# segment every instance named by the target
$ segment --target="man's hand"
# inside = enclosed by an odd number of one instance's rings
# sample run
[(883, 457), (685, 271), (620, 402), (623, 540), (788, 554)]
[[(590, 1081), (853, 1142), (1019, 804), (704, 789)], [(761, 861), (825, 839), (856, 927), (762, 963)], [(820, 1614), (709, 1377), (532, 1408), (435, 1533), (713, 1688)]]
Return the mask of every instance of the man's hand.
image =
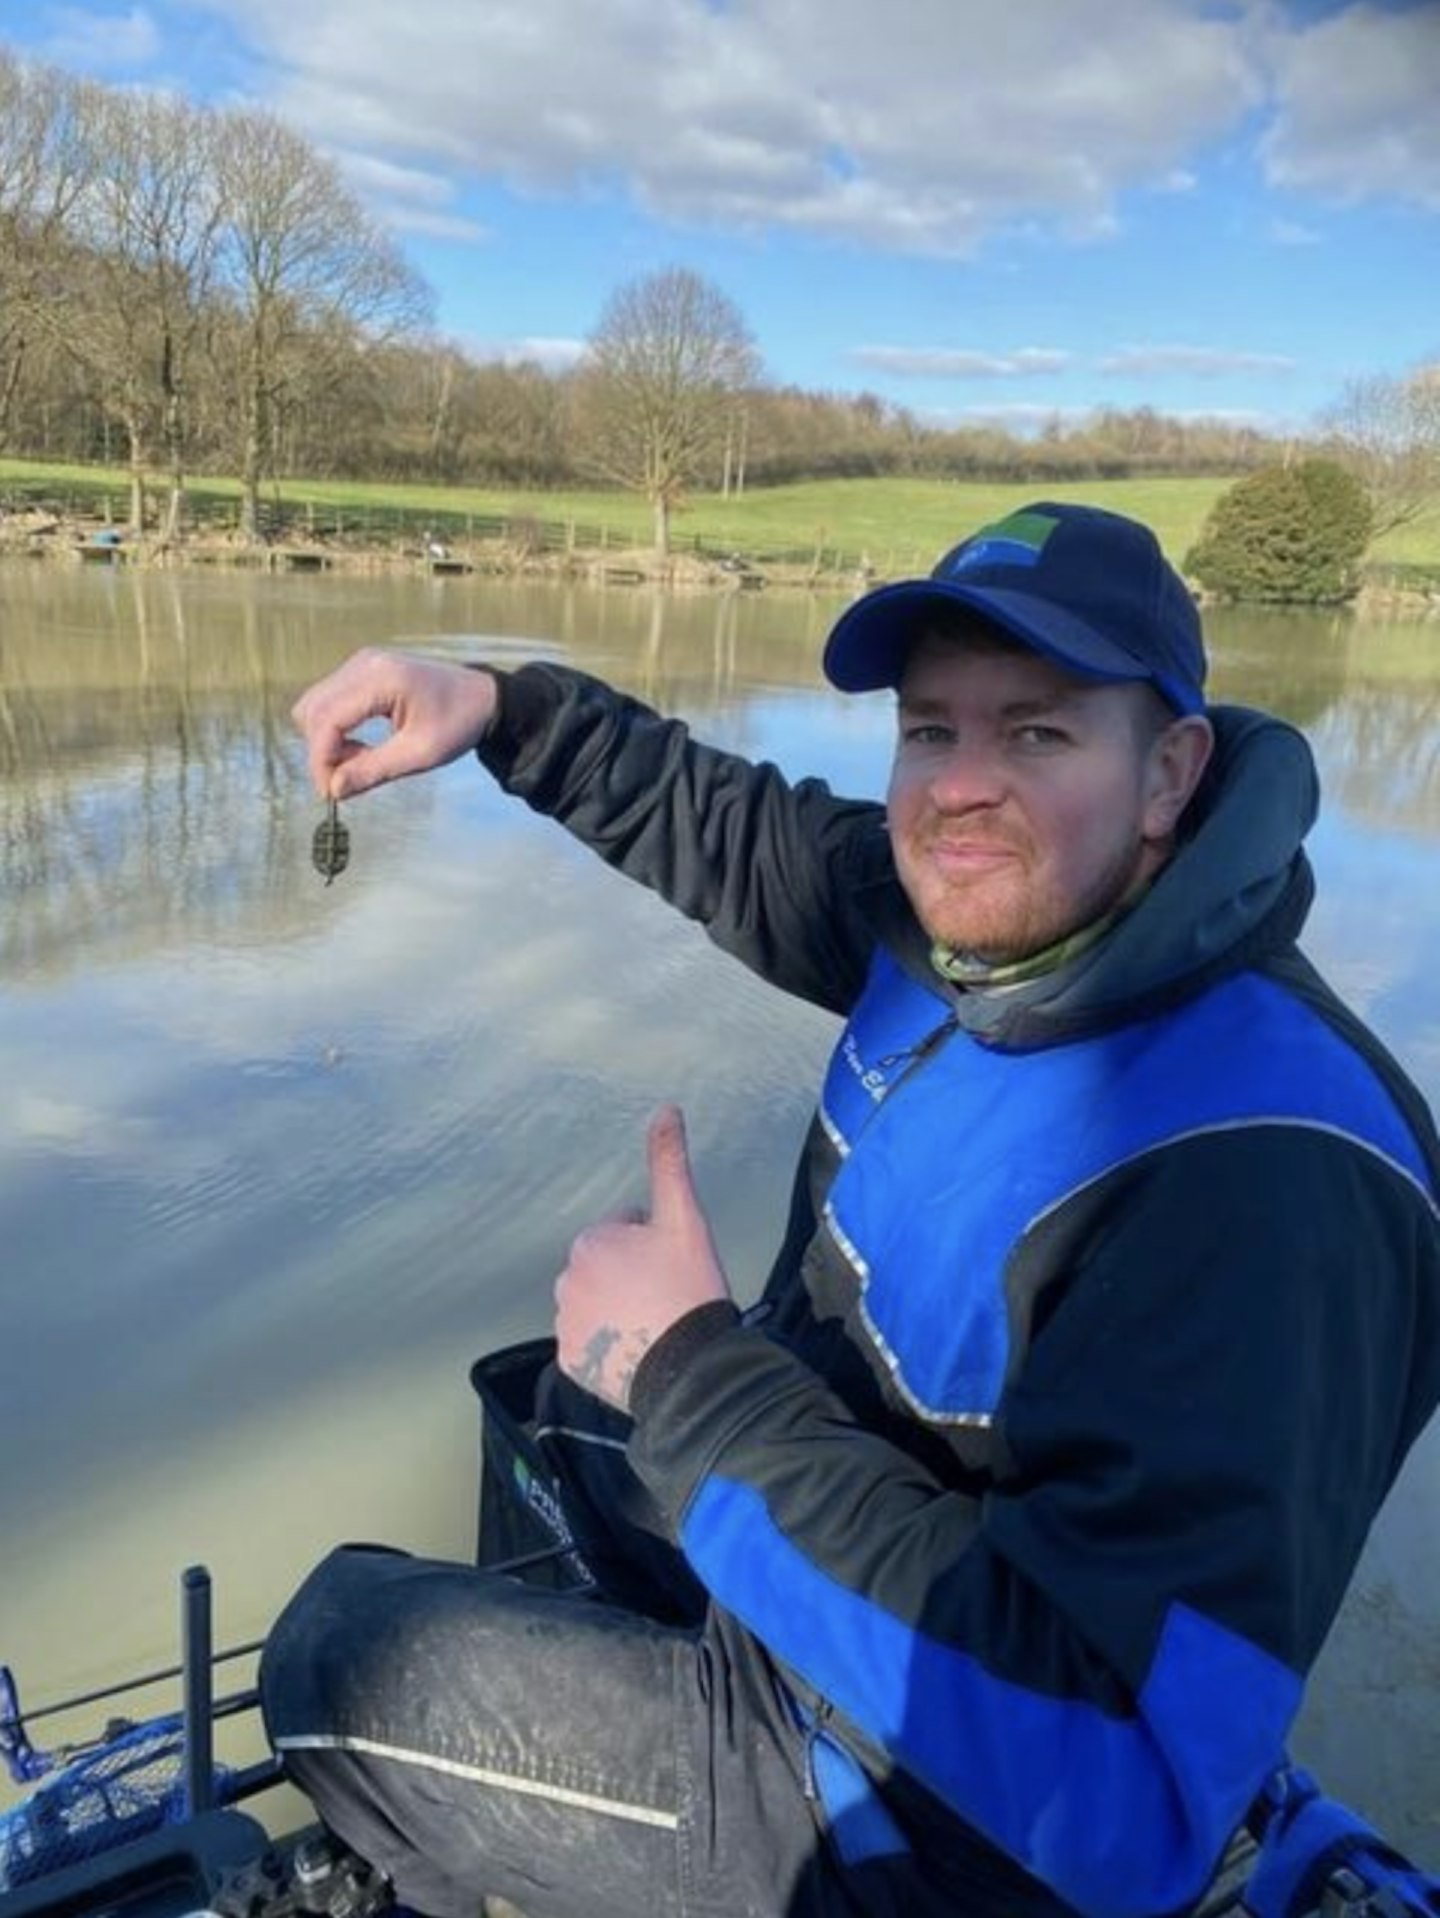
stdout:
[(554, 1285), (559, 1366), (573, 1381), (622, 1410), (627, 1410), (634, 1374), (644, 1354), (676, 1321), (698, 1306), (731, 1296), (694, 1188), (681, 1109), (667, 1105), (651, 1120), (647, 1140), (651, 1201), (650, 1212), (609, 1219), (581, 1233), (573, 1243), (566, 1266)]
[[(455, 759), (480, 742), (493, 720), (497, 705), (497, 684), (489, 672), (369, 647), (357, 653), (300, 697), (291, 715), (306, 741), (311, 778), (323, 799), (345, 800), (396, 778), (431, 770)], [(376, 717), (389, 721), (391, 733), (373, 745), (350, 737), (354, 729)]]

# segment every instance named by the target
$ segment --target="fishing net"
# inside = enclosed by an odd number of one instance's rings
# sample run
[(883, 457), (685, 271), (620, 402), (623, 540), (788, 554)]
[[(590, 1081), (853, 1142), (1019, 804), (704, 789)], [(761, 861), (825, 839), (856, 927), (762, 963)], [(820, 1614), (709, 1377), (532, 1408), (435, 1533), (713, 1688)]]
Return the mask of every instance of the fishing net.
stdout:
[(182, 1718), (177, 1714), (128, 1727), (43, 1780), (20, 1806), (0, 1815), (0, 1891), (11, 1889), (83, 1860), (185, 1816)]

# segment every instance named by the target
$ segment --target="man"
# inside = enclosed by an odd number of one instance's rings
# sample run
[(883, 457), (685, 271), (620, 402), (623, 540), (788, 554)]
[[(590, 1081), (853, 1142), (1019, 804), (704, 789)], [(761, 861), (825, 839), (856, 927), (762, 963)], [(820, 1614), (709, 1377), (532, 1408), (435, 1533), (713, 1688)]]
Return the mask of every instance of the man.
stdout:
[[(897, 688), (898, 740), (884, 811), (696, 744), (682, 728), (574, 671), (533, 665), (509, 675), (365, 653), (305, 695), (296, 709), (319, 790), (343, 798), (475, 748), (501, 783), (697, 920), (761, 976), (843, 1015), (782, 1249), (758, 1309), (740, 1317), (693, 1188), (677, 1111), (651, 1126), (649, 1215), (607, 1220), (576, 1239), (554, 1293), (561, 1387), (615, 1422), (637, 1482), (625, 1522), (676, 1542), (703, 1601), (697, 1617), (533, 1591), (500, 1576), (352, 1549), (321, 1566), (275, 1628), (263, 1677), (271, 1734), (324, 1815), (421, 1910), (448, 1918), (490, 1891), (549, 1914), (1136, 1915), (1188, 1909), (1273, 1766), (1374, 1514), (1440, 1392), (1440, 1144), (1417, 1092), (1295, 950), (1313, 887), (1301, 844), (1317, 803), (1311, 756), (1295, 730), (1254, 712), (1206, 708), (1200, 620), (1147, 529), (1096, 509), (1040, 503), (961, 543), (927, 579), (879, 588), (839, 619), (824, 664), (842, 691)], [(393, 731), (372, 747), (350, 730), (379, 714)]]

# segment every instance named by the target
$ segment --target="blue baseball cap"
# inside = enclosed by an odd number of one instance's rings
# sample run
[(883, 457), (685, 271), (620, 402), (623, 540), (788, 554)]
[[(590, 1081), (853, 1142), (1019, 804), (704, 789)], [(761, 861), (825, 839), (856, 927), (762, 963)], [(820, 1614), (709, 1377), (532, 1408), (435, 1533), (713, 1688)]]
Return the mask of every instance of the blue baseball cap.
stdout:
[(844, 612), (828, 638), (823, 661), (825, 674), (840, 691), (860, 692), (898, 685), (910, 647), (932, 617), (958, 607), (977, 613), (994, 627), (1078, 675), (1109, 682), (1149, 682), (1181, 715), (1204, 711), (1206, 660), (1199, 612), (1185, 582), (1165, 558), (1152, 530), (1137, 521), (1094, 507), (1040, 501), (982, 529), (949, 551), (926, 579), (903, 580), (875, 589)]

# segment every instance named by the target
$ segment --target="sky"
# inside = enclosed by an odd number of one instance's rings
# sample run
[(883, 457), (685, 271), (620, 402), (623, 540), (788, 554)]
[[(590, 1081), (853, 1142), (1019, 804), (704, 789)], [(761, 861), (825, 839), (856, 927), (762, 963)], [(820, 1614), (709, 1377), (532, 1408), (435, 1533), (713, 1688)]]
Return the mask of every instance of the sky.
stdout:
[(1405, 373), (1440, 356), (1440, 0), (397, 0), (0, 0), (0, 40), (15, 52), (107, 81), (279, 112), (329, 155), (435, 291), (438, 332), (477, 355), (573, 362), (617, 286), (677, 265), (710, 278), (741, 309), (771, 380), (815, 390), (875, 394), (935, 424), (1068, 425), (1098, 407), (1150, 406), (1182, 418), (1218, 416), (1281, 434), (1311, 430), (1352, 380)]

